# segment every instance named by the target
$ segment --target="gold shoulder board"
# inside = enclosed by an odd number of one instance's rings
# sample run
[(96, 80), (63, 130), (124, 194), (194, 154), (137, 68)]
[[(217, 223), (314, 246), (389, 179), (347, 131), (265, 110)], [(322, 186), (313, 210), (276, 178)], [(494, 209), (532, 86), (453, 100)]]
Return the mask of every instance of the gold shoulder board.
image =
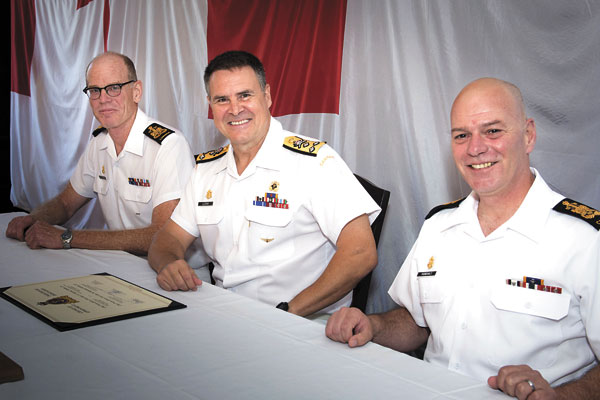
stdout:
[(214, 150), (199, 154), (195, 156), (196, 164), (212, 161), (222, 157), (223, 156), (227, 153), (229, 149), (229, 145), (227, 145)]
[(600, 211), (597, 210), (575, 201), (568, 198), (565, 198), (555, 205), (556, 206), (552, 209), (558, 212), (576, 217), (585, 221), (592, 225), (596, 230), (600, 230)]
[(440, 205), (437, 206), (430, 210), (428, 214), (426, 215), (425, 219), (427, 220), (440, 211), (447, 209), (456, 208), (459, 206), (466, 197), (464, 197), (464, 198)]
[(316, 157), (318, 150), (327, 142), (321, 141), (315, 141), (309, 140), (296, 136), (289, 136), (284, 139), (283, 147), (289, 150), (303, 154), (311, 156)]
[(144, 132), (144, 134), (157, 142), (161, 144), (164, 139), (171, 134), (175, 132), (174, 131), (163, 126), (157, 123), (153, 123), (148, 126)]

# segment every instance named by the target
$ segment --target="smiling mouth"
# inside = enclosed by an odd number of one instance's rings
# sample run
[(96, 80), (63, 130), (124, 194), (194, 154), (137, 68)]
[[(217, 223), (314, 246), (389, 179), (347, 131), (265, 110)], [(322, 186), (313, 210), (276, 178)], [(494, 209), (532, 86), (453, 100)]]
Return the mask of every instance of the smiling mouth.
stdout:
[(474, 169), (481, 169), (488, 168), (497, 163), (495, 162), (486, 162), (488, 163), (474, 164), (468, 166)]
[(236, 126), (242, 125), (247, 123), (251, 121), (248, 119), (243, 119), (245, 120), (236, 121), (232, 121), (228, 122), (229, 125)]

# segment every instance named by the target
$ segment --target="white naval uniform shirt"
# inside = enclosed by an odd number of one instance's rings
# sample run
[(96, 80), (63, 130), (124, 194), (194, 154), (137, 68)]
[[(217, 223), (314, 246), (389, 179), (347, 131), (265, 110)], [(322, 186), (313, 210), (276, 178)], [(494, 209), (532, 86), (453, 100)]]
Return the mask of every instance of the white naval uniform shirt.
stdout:
[[(109, 135), (105, 131), (92, 138), (84, 153), (80, 158), (70, 181), (75, 191), (81, 195), (90, 198), (97, 197), (109, 229), (116, 230), (143, 228), (149, 226), (151, 222), (153, 208), (164, 202), (180, 198), (194, 166), (193, 156), (189, 145), (181, 132), (158, 121), (149, 118), (139, 107), (135, 120), (124, 147), (118, 157), (116, 153), (114, 143)], [(175, 131), (164, 139), (160, 144), (143, 133), (152, 122)]]
[[(319, 149), (316, 157), (295, 152), (283, 147), (284, 137), (296, 135), (283, 129), (278, 121), (271, 118), (269, 132), (260, 150), (241, 176), (237, 173), (232, 148), (221, 158), (197, 165), (181, 199), (171, 218), (191, 235), (201, 238), (205, 250), (216, 266), (213, 272), (217, 285), (273, 305), (290, 300), (315, 281), (324, 271), (336, 250), (336, 242), (343, 227), (353, 219), (366, 213), (372, 223), (381, 210), (356, 179), (339, 155), (330, 147), (325, 145)], [(279, 203), (285, 205), (278, 208), (252, 203), (273, 195)], [(322, 311), (330, 312), (350, 303), (351, 293)]]
[[(525, 364), (540, 372), (553, 386), (578, 378), (597, 363), (600, 352), (600, 232), (581, 219), (551, 210), (564, 197), (550, 189), (539, 174), (533, 169), (536, 178), (518, 211), (504, 224), (486, 237), (482, 233), (477, 217), (478, 202), (473, 193), (456, 208), (441, 211), (425, 221), (418, 238), (389, 290), (390, 295), (396, 303), (408, 309), (417, 324), (431, 329), (424, 359), (463, 374), (485, 381), (503, 366)], [(563, 288), (561, 294), (507, 285), (506, 278), (522, 280), (524, 276), (544, 279), (544, 284)]]

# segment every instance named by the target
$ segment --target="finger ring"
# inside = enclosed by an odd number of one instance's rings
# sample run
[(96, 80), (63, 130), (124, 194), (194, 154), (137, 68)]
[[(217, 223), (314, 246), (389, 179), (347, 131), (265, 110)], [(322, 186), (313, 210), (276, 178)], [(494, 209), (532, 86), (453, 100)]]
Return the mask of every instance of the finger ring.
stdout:
[(532, 392), (536, 390), (536, 388), (534, 384), (531, 380), (527, 379), (529, 380), (526, 380), (526, 381), (531, 388), (532, 390)]

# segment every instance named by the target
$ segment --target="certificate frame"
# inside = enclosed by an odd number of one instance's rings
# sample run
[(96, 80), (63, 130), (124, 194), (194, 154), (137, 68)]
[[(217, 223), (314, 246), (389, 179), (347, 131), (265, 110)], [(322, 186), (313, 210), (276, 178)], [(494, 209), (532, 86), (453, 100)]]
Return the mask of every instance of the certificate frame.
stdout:
[[(186, 305), (164, 296), (144, 288), (138, 285), (108, 273), (104, 272), (100, 273), (36, 283), (22, 285), (18, 285), (0, 288), (0, 297), (8, 301), (61, 332), (118, 321), (149, 315), (186, 308)], [(127, 312), (116, 315), (103, 316), (96, 318), (92, 315), (88, 320), (81, 322), (67, 322), (50, 318), (42, 312), (40, 307), (32, 306), (6, 293), (9, 290), (15, 288), (24, 288), (30, 286), (49, 284), (58, 284), (79, 279), (83, 279), (94, 276), (105, 277), (116, 280), (124, 286), (128, 285), (134, 288), (138, 292), (143, 295), (148, 296), (163, 302), (165, 304), (153, 306), (149, 309)]]

